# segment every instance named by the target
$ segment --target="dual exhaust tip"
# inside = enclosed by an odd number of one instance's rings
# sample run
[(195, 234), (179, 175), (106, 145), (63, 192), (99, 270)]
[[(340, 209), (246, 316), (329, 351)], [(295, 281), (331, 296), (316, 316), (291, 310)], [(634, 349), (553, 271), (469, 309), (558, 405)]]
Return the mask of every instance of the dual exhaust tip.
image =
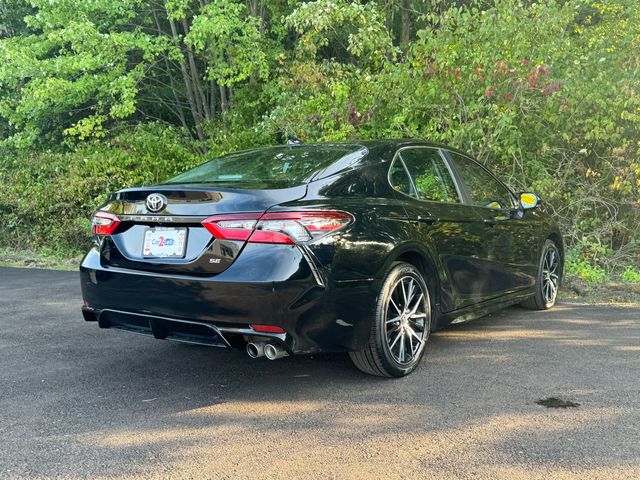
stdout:
[(265, 343), (259, 342), (257, 343), (249, 342), (246, 347), (247, 353), (251, 358), (259, 358), (263, 356), (270, 360), (275, 360), (287, 356), (288, 354), (283, 348), (277, 345), (269, 343)]

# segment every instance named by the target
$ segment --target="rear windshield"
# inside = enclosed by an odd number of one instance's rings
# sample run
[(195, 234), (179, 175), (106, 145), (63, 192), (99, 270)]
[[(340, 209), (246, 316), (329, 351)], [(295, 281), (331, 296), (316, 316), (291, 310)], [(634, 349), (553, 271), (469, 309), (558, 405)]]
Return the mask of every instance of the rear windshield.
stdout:
[(233, 183), (260, 184), (287, 187), (298, 185), (308, 182), (315, 174), (345, 157), (361, 156), (367, 151), (362, 146), (354, 145), (291, 145), (265, 148), (229, 154), (212, 160), (170, 179), (166, 183), (170, 184), (201, 183)]

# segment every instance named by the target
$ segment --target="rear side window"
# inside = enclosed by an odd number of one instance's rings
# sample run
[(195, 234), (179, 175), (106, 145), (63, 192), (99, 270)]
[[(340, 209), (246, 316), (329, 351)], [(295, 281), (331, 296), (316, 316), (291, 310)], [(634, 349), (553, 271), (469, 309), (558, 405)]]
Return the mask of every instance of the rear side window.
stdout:
[(307, 182), (318, 172), (347, 157), (352, 157), (360, 158), (366, 154), (367, 150), (361, 146), (341, 145), (325, 145), (321, 146), (305, 145), (291, 145), (265, 148), (229, 154), (210, 161), (164, 182), (170, 184), (207, 183), (246, 183), (272, 185), (276, 187), (287, 187), (299, 185)]
[(515, 199), (509, 190), (501, 183), (497, 180), (482, 166), (468, 158), (454, 152), (448, 152), (455, 165), (457, 171), (465, 184), (472, 204), (483, 207), (497, 209), (510, 209), (515, 207)]
[(401, 150), (399, 155), (406, 166), (410, 174), (413, 181), (413, 186), (417, 192), (419, 198), (422, 200), (434, 201), (448, 203), (459, 203), (460, 199), (454, 182), (447, 166), (438, 149), (432, 148), (409, 148)]
[(401, 159), (398, 156), (392, 164), (389, 173), (389, 181), (394, 189), (407, 195), (417, 197), (417, 195), (413, 187), (412, 183), (405, 166)]

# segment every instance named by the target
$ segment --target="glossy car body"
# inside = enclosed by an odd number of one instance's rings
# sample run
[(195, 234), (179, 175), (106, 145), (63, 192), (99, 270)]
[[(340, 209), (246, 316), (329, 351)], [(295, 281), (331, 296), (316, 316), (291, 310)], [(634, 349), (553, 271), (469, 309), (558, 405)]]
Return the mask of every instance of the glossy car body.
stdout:
[[(306, 155), (337, 149), (337, 158), (323, 163), (298, 184), (276, 185), (252, 181), (185, 183), (178, 181), (150, 187), (122, 190), (112, 195), (100, 211), (117, 217), (119, 224), (113, 233), (96, 237), (80, 268), (85, 320), (98, 321), (101, 327), (122, 329), (182, 341), (243, 348), (248, 342), (273, 341), (291, 355), (326, 351), (354, 351), (364, 348), (369, 340), (376, 302), (387, 271), (399, 260), (416, 266), (427, 284), (431, 300), (431, 330), (441, 328), (453, 322), (468, 320), (531, 297), (535, 292), (541, 252), (546, 239), (554, 240), (562, 256), (562, 236), (544, 205), (524, 210), (514, 192), (502, 193), (504, 199), (481, 204), (470, 197), (476, 181), (464, 182), (468, 169), (497, 180), (462, 153), (448, 147), (413, 141), (369, 141), (351, 145), (291, 145), (279, 149), (305, 149)], [(285, 212), (316, 212), (322, 211), (347, 213), (348, 225), (308, 241), (285, 243), (257, 243), (216, 237), (201, 223), (213, 215)], [(187, 243), (184, 258), (144, 259), (140, 252), (148, 227), (186, 227)], [(431, 180), (450, 176), (436, 200), (420, 197), (418, 190), (431, 188), (417, 183)], [(427, 156), (437, 170), (414, 179), (407, 165), (418, 165)], [(167, 201), (160, 212), (149, 211), (149, 195), (159, 193)]]

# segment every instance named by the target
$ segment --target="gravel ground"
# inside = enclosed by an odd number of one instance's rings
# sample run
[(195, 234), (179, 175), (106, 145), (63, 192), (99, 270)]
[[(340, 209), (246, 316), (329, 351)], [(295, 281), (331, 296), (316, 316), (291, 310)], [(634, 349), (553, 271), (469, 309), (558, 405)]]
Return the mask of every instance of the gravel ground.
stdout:
[[(177, 344), (105, 329), (81, 319), (78, 275), (72, 272), (0, 268), (0, 478), (459, 478), (463, 479), (640, 478), (640, 307), (562, 303), (550, 312), (531, 312), (516, 307), (433, 335), (421, 368), (408, 378), (393, 380), (368, 377), (356, 372), (345, 355), (286, 358), (278, 361), (252, 360), (240, 352)], [(553, 409), (535, 403), (550, 396), (578, 403), (577, 408)]]

